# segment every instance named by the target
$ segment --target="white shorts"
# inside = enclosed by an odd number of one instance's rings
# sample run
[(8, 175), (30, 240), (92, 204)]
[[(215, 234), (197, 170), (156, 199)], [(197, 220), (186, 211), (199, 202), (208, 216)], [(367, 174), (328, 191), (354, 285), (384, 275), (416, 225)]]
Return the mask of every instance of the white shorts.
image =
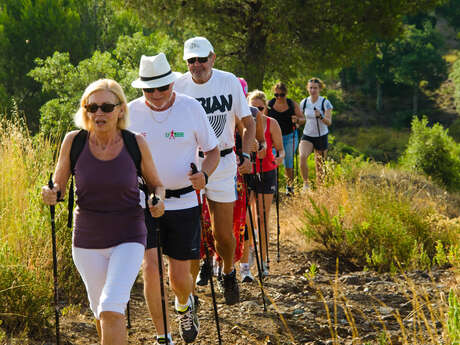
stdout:
[(208, 199), (218, 202), (233, 202), (237, 200), (237, 171), (236, 156), (234, 152), (233, 152), (223, 157), (222, 156), (216, 169), (210, 177), (204, 191)]
[(102, 249), (87, 249), (72, 246), (72, 254), (75, 265), (85, 284), (91, 309), (96, 319), (100, 319), (100, 313), (104, 311), (116, 312), (124, 315), (127, 303), (130, 297), (130, 292), (138, 274), (142, 263), (145, 249), (143, 245), (139, 243), (130, 242), (121, 244), (110, 248)]

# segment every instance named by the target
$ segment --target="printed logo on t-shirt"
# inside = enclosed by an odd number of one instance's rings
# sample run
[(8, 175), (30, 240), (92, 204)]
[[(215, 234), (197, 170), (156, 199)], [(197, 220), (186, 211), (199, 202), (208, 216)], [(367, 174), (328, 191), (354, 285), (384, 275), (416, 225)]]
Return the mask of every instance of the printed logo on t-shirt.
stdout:
[(172, 130), (170, 132), (166, 132), (165, 134), (165, 138), (169, 138), (169, 140), (176, 139), (176, 138), (180, 138), (184, 137), (184, 132), (179, 132)]
[[(218, 139), (221, 136), (224, 130), (226, 123), (227, 118), (227, 114), (222, 112), (230, 111), (232, 109), (233, 99), (232, 95), (228, 94), (227, 96), (223, 95), (203, 98), (196, 98), (200, 102), (208, 116), (208, 119)], [(221, 114), (212, 114), (217, 111)]]

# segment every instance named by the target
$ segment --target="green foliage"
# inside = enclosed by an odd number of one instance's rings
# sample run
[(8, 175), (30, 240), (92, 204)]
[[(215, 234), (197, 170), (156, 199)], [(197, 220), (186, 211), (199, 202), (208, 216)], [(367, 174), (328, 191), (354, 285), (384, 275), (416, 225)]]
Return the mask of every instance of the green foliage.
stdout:
[(362, 127), (360, 128), (338, 129), (334, 131), (338, 142), (348, 146), (344, 148), (346, 150), (352, 148), (349, 153), (356, 156), (358, 152), (374, 160), (385, 163), (398, 160), (408, 142), (408, 135), (406, 131), (400, 131), (389, 128), (381, 127), (370, 127), (368, 128)]
[(412, 123), (412, 130), (408, 146), (401, 159), (402, 165), (413, 170), (424, 173), (429, 176), (442, 185), (451, 190), (460, 190), (460, 145), (456, 143), (447, 133), (440, 124), (435, 124), (432, 128), (428, 127), (428, 121), (425, 117), (420, 120), (414, 116)]
[(460, 59), (459, 59), (453, 64), (452, 68), (452, 72), (450, 73), (450, 77), (454, 83), (455, 89), (454, 95), (456, 108), (459, 113), (460, 113)]
[[(15, 118), (10, 121), (0, 119), (0, 177), (1, 190), (6, 192), (0, 194), (0, 208), (2, 212), (0, 219), (0, 237), (2, 241), (0, 248), (0, 324), (8, 333), (25, 330), (31, 335), (44, 339), (51, 329), (50, 321), (54, 314), (53, 299), (52, 251), (50, 230), (49, 209), (42, 202), (40, 192), (41, 186), (46, 183), (52, 168), (53, 160), (56, 150), (56, 146), (42, 137), (31, 138), (27, 131), (23, 120)], [(66, 205), (59, 205), (56, 210), (56, 230), (58, 262), (58, 279), (60, 295), (60, 302), (72, 301), (78, 303), (85, 299), (84, 287), (72, 261), (71, 246), (72, 233), (66, 226)]]
[(178, 55), (179, 48), (177, 44), (170, 44), (169, 37), (161, 33), (146, 36), (141, 33), (136, 33), (132, 36), (120, 36), (113, 53), (96, 51), (90, 58), (83, 60), (76, 66), (71, 64), (69, 54), (56, 52), (52, 56), (45, 59), (36, 59), (36, 67), (28, 74), (42, 84), (42, 91), (56, 96), (41, 107), (40, 131), (45, 134), (60, 137), (66, 131), (73, 128), (73, 115), (79, 107), (79, 101), (84, 90), (91, 82), (101, 78), (110, 78), (118, 81), (122, 86), (128, 99), (133, 99), (139, 95), (139, 90), (131, 87), (131, 82), (138, 77), (138, 65), (142, 54), (149, 55), (157, 54), (161, 51), (173, 58)]
[(448, 320), (447, 324), (450, 340), (452, 345), (460, 344), (460, 304), (458, 296), (454, 290), (451, 290), (449, 294), (449, 301)]
[[(186, 29), (177, 37), (182, 40), (197, 35), (208, 37), (214, 45), (218, 58), (218, 68), (226, 69), (246, 78), (251, 88), (262, 89), (265, 74), (277, 79), (287, 80), (309, 71), (328, 68), (339, 65), (348, 64), (367, 50), (376, 37), (393, 37), (400, 31), (402, 15), (432, 8), (438, 4), (437, 0), (402, 0), (393, 1), (381, 0), (370, 2), (321, 2), (309, 4), (307, 8), (304, 2), (293, 0), (258, 0), (249, 2), (237, 0), (222, 0), (216, 1), (206, 0), (186, 1), (176, 0), (165, 2), (161, 0), (150, 1), (130, 0), (127, 5), (137, 10), (147, 26), (157, 26), (159, 20), (166, 28), (177, 27)], [(161, 7), (162, 15), (157, 14)]]
[(457, 118), (451, 125), (448, 132), (451, 137), (458, 143), (460, 143), (460, 118)]
[(309, 196), (309, 204), (304, 208), (303, 225), (299, 230), (309, 239), (321, 244), (327, 251), (336, 256), (354, 260), (359, 265), (366, 266), (381, 271), (388, 271), (400, 264), (406, 268), (427, 268), (434, 264), (456, 264), (458, 259), (458, 237), (460, 233), (460, 223), (455, 220), (450, 220), (438, 214), (439, 210), (432, 201), (414, 196), (420, 193), (420, 182), (412, 181), (402, 174), (394, 176), (383, 171), (374, 171), (373, 165), (357, 158), (347, 156), (336, 166), (330, 168), (326, 186), (315, 197)]

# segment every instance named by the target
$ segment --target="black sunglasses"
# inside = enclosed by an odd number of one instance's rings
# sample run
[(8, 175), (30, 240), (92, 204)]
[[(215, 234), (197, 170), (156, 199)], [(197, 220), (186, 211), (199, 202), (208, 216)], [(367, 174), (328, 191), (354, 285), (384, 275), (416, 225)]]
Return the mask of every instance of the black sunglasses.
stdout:
[(259, 111), (262, 111), (266, 108), (263, 106), (258, 106), (257, 109), (258, 107)]
[(159, 92), (163, 92), (169, 89), (170, 84), (162, 86), (161, 87), (151, 88), (143, 88), (143, 91), (147, 93), (152, 93), (156, 91), (154, 90), (158, 90)]
[(275, 93), (274, 95), (276, 98), (281, 97), (285, 97), (286, 94), (284, 93)]
[(311, 82), (318, 83), (319, 85), (320, 81), (318, 79), (314, 78), (310, 79), (309, 82)]
[(84, 106), (88, 113), (96, 113), (99, 108), (105, 113), (109, 113), (113, 111), (116, 106), (122, 104), (120, 103), (114, 104), (108, 103), (104, 103), (100, 105), (99, 105), (95, 103), (91, 103)]
[(187, 63), (190, 64), (194, 64), (197, 60), (200, 63), (205, 63), (207, 62), (209, 57), (195, 57), (187, 59)]

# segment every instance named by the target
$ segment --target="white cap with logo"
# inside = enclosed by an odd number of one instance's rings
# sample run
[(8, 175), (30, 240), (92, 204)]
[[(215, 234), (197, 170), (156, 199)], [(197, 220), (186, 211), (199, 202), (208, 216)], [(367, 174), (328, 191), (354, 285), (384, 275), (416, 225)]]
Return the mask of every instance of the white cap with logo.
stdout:
[(193, 37), (184, 42), (184, 52), (183, 59), (186, 60), (190, 58), (197, 57), (208, 57), (211, 52), (214, 53), (213, 47), (207, 39), (203, 37)]

